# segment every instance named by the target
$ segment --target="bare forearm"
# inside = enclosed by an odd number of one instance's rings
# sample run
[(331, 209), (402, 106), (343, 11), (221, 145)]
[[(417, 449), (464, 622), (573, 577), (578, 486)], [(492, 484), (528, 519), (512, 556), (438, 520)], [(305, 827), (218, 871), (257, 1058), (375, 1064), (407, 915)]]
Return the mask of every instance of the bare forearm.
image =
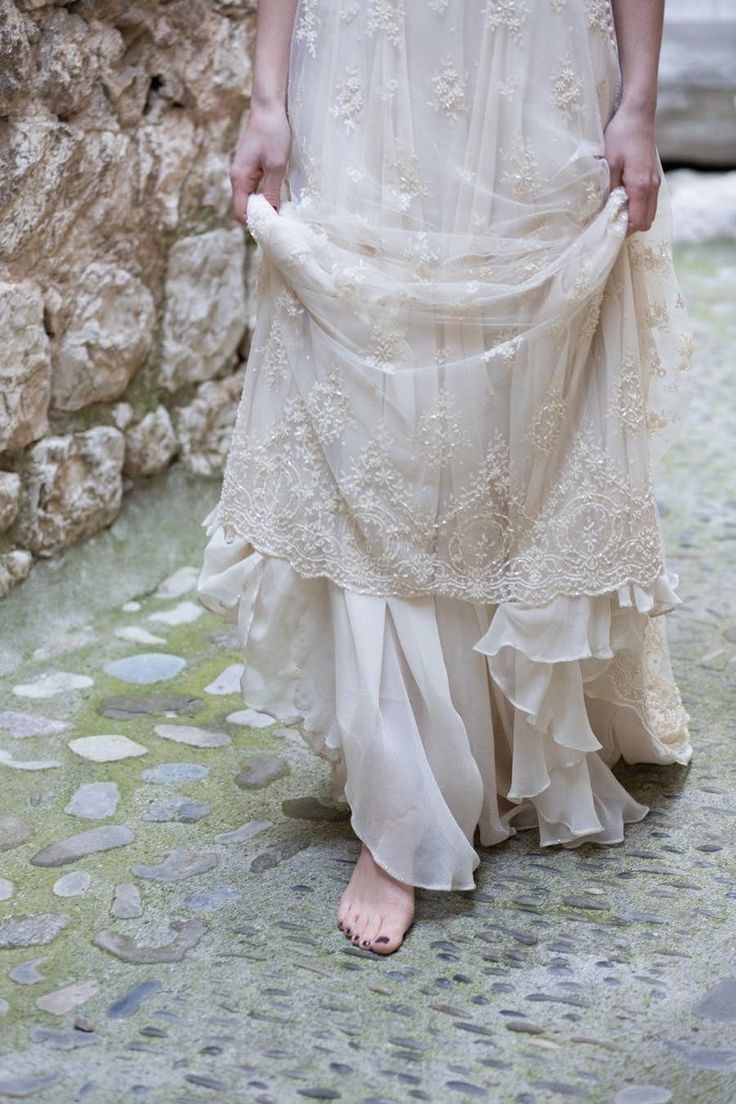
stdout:
[(653, 117), (656, 109), (657, 97), (657, 81), (662, 35), (665, 0), (612, 0), (613, 10), (622, 74), (622, 107)]
[(252, 101), (254, 106), (269, 108), (285, 106), (288, 77), (291, 36), (298, 0), (258, 0), (256, 19), (256, 35)]

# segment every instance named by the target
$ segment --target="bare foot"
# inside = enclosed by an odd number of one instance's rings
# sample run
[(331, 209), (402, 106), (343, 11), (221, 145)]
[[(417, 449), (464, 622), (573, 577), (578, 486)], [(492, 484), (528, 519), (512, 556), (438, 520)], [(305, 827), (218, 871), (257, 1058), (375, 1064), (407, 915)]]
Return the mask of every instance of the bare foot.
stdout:
[(338, 913), (338, 926), (353, 944), (383, 954), (389, 954), (398, 949), (413, 920), (414, 910), (414, 887), (396, 879), (376, 864), (369, 849), (363, 845), (350, 881), (341, 898)]

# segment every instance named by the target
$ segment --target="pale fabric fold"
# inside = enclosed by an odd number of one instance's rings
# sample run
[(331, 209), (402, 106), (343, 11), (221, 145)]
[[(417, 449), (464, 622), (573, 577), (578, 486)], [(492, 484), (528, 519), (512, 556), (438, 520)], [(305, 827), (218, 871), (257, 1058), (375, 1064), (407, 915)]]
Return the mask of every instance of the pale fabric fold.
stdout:
[(326, 578), (304, 579), (283, 559), (262, 555), (241, 539), (227, 541), (213, 509), (203, 521), (209, 535), (197, 589), (199, 603), (238, 626), (246, 662), (241, 684), (244, 702), (282, 722), (298, 725), (309, 746), (330, 763), (333, 801), (350, 805), (352, 827), (384, 868), (402, 881), (432, 889), (470, 889), (479, 857), (473, 843), (476, 826), (480, 846), (496, 845), (522, 828), (537, 827), (541, 845), (615, 844), (623, 839), (625, 823), (642, 819), (649, 809), (629, 796), (609, 768), (622, 756), (628, 762), (687, 763), (692, 755), (684, 712), (671, 679), (656, 616), (680, 602), (664, 575), (649, 592), (633, 585), (606, 596), (560, 598), (541, 608), (467, 603), (447, 596), (385, 597), (350, 592)]
[(674, 422), (692, 345), (688, 320), (673, 268), (666, 187), (651, 231), (627, 237), (627, 194), (610, 186), (603, 131), (620, 97), (620, 73), (609, 0), (365, 0), (299, 0), (294, 29), (287, 96), (293, 139), (285, 196), (278, 214), (259, 193), (250, 197), (247, 215), (261, 258), (256, 324), (219, 502), (203, 523), (209, 537), (198, 588), (201, 604), (237, 621), (245, 656), (244, 701), (282, 720), (297, 723), (313, 748), (332, 763), (334, 797), (349, 802), (354, 829), (395, 877), (430, 888), (471, 888), (478, 859), (472, 835), (488, 846), (536, 824), (541, 844), (615, 843), (648, 809), (628, 795), (609, 769), (617, 759), (684, 764), (692, 754), (682, 705), (669, 665), (663, 613), (678, 603), (664, 558), (651, 469)]

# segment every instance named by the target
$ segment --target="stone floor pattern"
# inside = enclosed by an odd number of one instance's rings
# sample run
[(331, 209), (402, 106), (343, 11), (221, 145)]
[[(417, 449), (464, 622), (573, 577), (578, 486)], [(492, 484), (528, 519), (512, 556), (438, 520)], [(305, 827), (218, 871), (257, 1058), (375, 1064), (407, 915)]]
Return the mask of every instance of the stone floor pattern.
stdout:
[[(312, 756), (297, 734), (244, 707), (238, 693), (239, 656), (236, 632), (194, 603), (197, 564), (190, 554), (153, 589), (96, 612), (82, 631), (48, 619), (46, 640), (0, 679), (0, 1100), (218, 1102), (279, 1104), (308, 1099), (377, 1104), (482, 1100), (531, 1104), (572, 1100), (600, 1104), (725, 1104), (736, 1099), (736, 788), (734, 688), (736, 681), (736, 488), (732, 474), (736, 418), (734, 387), (736, 251), (727, 245), (679, 250), (680, 275), (697, 330), (696, 382), (684, 436), (668, 458), (658, 491), (672, 569), (679, 574), (683, 606), (668, 617), (674, 664), (689, 713), (696, 754), (690, 767), (620, 766), (619, 777), (653, 811), (618, 846), (540, 849), (533, 831), (481, 852), (477, 891), (418, 895), (418, 920), (400, 952), (387, 958), (350, 946), (335, 926), (335, 907), (359, 847), (347, 821), (329, 802), (326, 764)], [(202, 480), (200, 518), (211, 505), (216, 486)]]

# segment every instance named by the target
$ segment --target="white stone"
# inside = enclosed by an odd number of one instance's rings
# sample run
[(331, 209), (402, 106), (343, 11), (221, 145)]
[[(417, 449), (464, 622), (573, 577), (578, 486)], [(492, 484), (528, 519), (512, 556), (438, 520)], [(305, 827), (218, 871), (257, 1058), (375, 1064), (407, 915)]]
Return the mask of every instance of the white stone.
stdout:
[(19, 449), (42, 436), (48, 429), (47, 415), (50, 389), (49, 339), (45, 329), (43, 316), (44, 306), (41, 291), (36, 283), (26, 281), (15, 284), (0, 283), (0, 346), (2, 350), (0, 361), (0, 451), (7, 449)]
[(0, 531), (7, 529), (14, 521), (18, 511), (21, 485), (19, 474), (9, 471), (0, 471)]
[(196, 585), (199, 573), (199, 568), (192, 566), (184, 566), (162, 581), (154, 593), (155, 598), (166, 599), (176, 599), (192, 591)]
[(198, 620), (202, 615), (204, 611), (202, 607), (191, 601), (184, 601), (179, 603), (171, 609), (156, 612), (148, 615), (148, 620), (159, 622), (173, 626), (192, 623)]
[(211, 732), (195, 726), (158, 724), (154, 728), (154, 732), (162, 738), (186, 745), (202, 748), (215, 748), (229, 745), (231, 741), (230, 737), (223, 733)]
[(206, 693), (213, 695), (226, 695), (240, 692), (240, 680), (244, 671), (244, 664), (232, 664), (227, 667), (209, 684), (204, 688)]
[(59, 671), (51, 671), (46, 673), (33, 682), (25, 684), (19, 684), (13, 687), (13, 693), (21, 697), (32, 699), (46, 699), (66, 692), (88, 688), (94, 684), (94, 680), (88, 676), (74, 673)]
[(113, 630), (113, 634), (118, 638), (134, 643), (149, 645), (157, 645), (166, 643), (166, 639), (151, 633), (139, 626), (119, 626)]
[(124, 603), (121, 608), (122, 612), (135, 612), (139, 611), (142, 607), (140, 602), (133, 600), (131, 600)]
[(14, 884), (9, 880), (4, 878), (0, 878), (0, 901), (4, 901), (8, 900), (13, 896), (14, 890)]
[(169, 253), (165, 292), (166, 298), (160, 376), (161, 385), (171, 392), (186, 384), (210, 379), (233, 358), (245, 330), (245, 242), (242, 228), (218, 229), (179, 240)]
[(99, 984), (95, 981), (89, 981), (72, 984), (54, 992), (39, 997), (36, 1002), (36, 1006), (41, 1010), (57, 1015), (64, 1015), (87, 1001), (99, 991)]
[(223, 472), (237, 411), (237, 404), (242, 391), (243, 373), (239, 372), (222, 380), (208, 381), (200, 386), (194, 399), (190, 404), (176, 408), (172, 415), (181, 448), (181, 459), (185, 467), (197, 475), (213, 476)]
[(68, 745), (71, 750), (83, 758), (96, 762), (112, 762), (147, 754), (148, 749), (123, 735), (113, 734), (105, 734), (77, 738), (70, 741)]
[(0, 749), (0, 765), (5, 766), (11, 769), (25, 771), (38, 771), (60, 767), (60, 761), (52, 759), (28, 760), (18, 760), (8, 751)]
[(102, 819), (111, 816), (115, 813), (120, 796), (118, 786), (114, 781), (84, 783), (78, 787), (64, 810), (66, 814), (88, 819)]
[(73, 871), (57, 879), (53, 886), (53, 892), (56, 896), (65, 897), (73, 897), (82, 896), (87, 890), (91, 884), (91, 875), (85, 871)]
[(124, 436), (112, 426), (97, 426), (89, 430), (64, 436), (48, 437), (34, 445), (25, 456), (22, 470), (24, 497), (16, 526), (19, 538), (34, 554), (47, 557), (67, 544), (92, 535), (110, 523), (118, 513), (122, 497), (122, 467), (124, 452)]
[(52, 399), (55, 408), (67, 411), (77, 410), (93, 402), (111, 401), (123, 393), (132, 377), (144, 361), (151, 347), (154, 332), (155, 314), (151, 293), (139, 279), (116, 265), (94, 261), (83, 273), (75, 289), (72, 312), (53, 358)]
[(162, 405), (155, 410), (148, 413), (138, 422), (126, 430), (126, 446), (124, 466), (124, 474), (131, 476), (152, 475), (167, 468), (177, 452), (179, 447), (168, 410)]
[(276, 723), (273, 717), (249, 708), (231, 713), (226, 718), (227, 722), (240, 726), (254, 728), (263, 728), (268, 727)]

